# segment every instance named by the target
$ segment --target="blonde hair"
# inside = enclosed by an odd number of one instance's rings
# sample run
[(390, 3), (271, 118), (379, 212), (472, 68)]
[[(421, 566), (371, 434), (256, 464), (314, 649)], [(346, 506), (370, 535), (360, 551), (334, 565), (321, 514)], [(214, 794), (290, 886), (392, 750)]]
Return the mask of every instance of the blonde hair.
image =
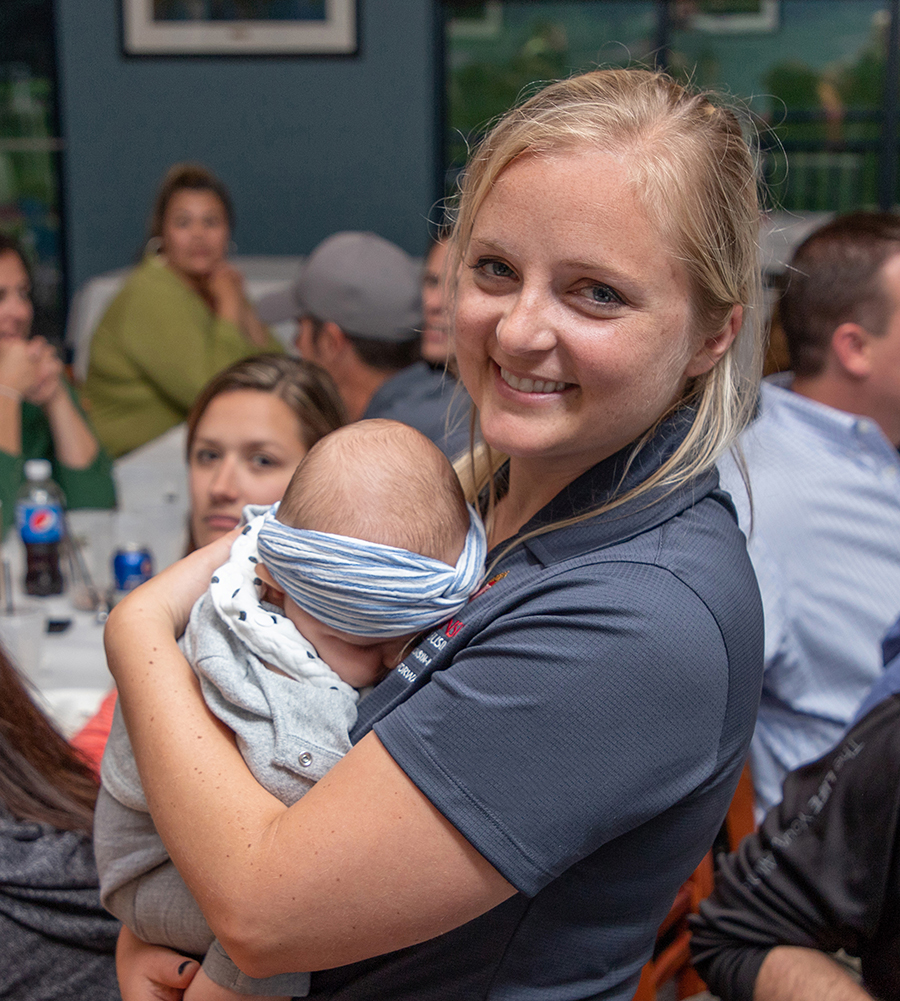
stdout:
[[(546, 156), (591, 150), (612, 154), (630, 165), (632, 185), (664, 242), (688, 274), (691, 292), (691, 316), (699, 334), (708, 338), (723, 329), (736, 305), (743, 306), (743, 324), (734, 342), (709, 372), (690, 380), (675, 407), (692, 406), (697, 414), (683, 442), (651, 476), (630, 490), (616, 493), (599, 508), (544, 528), (533, 535), (589, 517), (657, 490), (670, 491), (712, 467), (749, 421), (754, 411), (762, 365), (762, 330), (759, 322), (760, 282), (757, 256), (759, 217), (756, 164), (735, 113), (714, 103), (708, 94), (690, 92), (664, 73), (635, 69), (598, 70), (550, 85), (502, 117), (474, 152), (462, 177), (451, 247), (451, 274), (456, 275), (479, 211), (500, 174), (522, 154)], [(482, 444), (456, 464), (468, 499), (472, 500), (488, 485), (491, 508), (494, 502), (494, 475), (507, 458)], [(625, 471), (656, 430), (656, 424), (636, 442)]]

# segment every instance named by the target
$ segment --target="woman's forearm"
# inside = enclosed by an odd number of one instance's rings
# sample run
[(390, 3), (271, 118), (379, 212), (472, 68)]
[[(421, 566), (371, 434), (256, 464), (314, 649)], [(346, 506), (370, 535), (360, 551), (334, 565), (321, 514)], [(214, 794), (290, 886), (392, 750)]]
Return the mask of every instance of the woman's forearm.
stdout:
[[(244, 972), (259, 977), (300, 969), (320, 969), (351, 962), (425, 940), (468, 921), (510, 896), (515, 890), (425, 798), (393, 761), (374, 735), (368, 736), (301, 800), (289, 809), (258, 785), (241, 758), (230, 732), (213, 718), (200, 698), (198, 683), (173, 640), (172, 618), (154, 601), (142, 600), (141, 588), (114, 611), (107, 633), (107, 650), (151, 812), (166, 847), (226, 951)], [(406, 844), (421, 846), (412, 859), (398, 847)]]
[(243, 305), (240, 326), (244, 334), (251, 343), (260, 348), (266, 348), (269, 344), (269, 330), (257, 316), (251, 303), (245, 299)]
[(807, 948), (779, 946), (769, 952), (760, 969), (754, 989), (754, 1001), (872, 1001), (871, 996), (861, 987), (837, 964), (823, 953)]
[(22, 445), (21, 432), (21, 397), (11, 390), (8, 395), (6, 392), (0, 392), (0, 450), (12, 456), (17, 456), (21, 454)]
[(51, 431), (56, 458), (59, 463), (69, 468), (79, 470), (89, 468), (99, 454), (99, 444), (84, 418), (73, 402), (64, 384), (60, 381), (57, 389), (43, 406)]

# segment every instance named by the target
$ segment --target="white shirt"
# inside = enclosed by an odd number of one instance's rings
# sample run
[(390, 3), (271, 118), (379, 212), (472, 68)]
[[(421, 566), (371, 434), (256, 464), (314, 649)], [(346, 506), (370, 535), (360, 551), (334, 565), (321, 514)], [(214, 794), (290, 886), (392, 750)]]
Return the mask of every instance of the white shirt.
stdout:
[(763, 384), (759, 417), (740, 438), (752, 490), (752, 520), (746, 489), (732, 455), (720, 462), (722, 485), (734, 498), (764, 600), (766, 665), (760, 712), (751, 750), (751, 762), (759, 805), (765, 810), (781, 800), (781, 782), (788, 771), (821, 755), (836, 742), (874, 681), (882, 675), (881, 639), (900, 611), (900, 455), (873, 421), (829, 407), (789, 391), (791, 375), (785, 372)]

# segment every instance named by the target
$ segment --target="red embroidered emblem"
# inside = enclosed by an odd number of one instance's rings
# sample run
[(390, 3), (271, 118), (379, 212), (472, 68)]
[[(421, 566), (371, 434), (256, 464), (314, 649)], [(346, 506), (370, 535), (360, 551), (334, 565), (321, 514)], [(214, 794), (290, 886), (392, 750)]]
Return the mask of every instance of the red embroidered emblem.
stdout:
[(499, 581), (506, 577), (510, 571), (504, 571), (497, 574), (488, 581), (469, 599), (470, 601), (484, 593), (491, 587)]

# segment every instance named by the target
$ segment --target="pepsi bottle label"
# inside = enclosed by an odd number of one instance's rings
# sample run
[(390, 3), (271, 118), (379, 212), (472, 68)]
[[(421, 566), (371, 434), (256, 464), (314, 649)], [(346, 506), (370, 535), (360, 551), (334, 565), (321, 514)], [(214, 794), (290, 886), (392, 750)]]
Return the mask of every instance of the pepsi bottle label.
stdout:
[(60, 543), (63, 533), (63, 513), (60, 507), (52, 505), (38, 505), (20, 504), (17, 509), (17, 524), (24, 544), (44, 544)]

